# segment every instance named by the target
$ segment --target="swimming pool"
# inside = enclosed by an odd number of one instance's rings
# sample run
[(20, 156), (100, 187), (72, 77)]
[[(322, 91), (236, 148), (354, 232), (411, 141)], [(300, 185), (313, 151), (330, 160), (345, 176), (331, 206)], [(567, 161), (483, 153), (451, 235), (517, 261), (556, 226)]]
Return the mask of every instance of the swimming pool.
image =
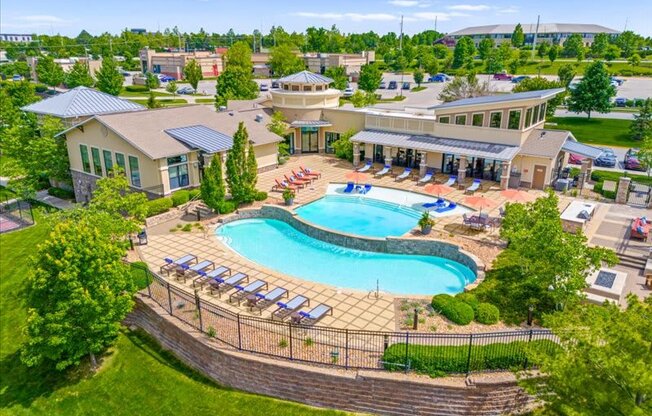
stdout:
[(354, 250), (317, 240), (304, 234), (282, 221), (271, 219), (242, 219), (223, 225), (216, 230), (217, 237), (235, 251), (254, 262), (281, 273), (300, 278), (339, 287), (345, 287), (366, 291), (375, 290), (377, 281), (381, 291), (399, 294), (430, 295), (443, 293), (454, 294), (463, 291), (464, 287), (475, 280), (475, 274), (467, 267), (457, 262), (442, 258), (430, 256), (391, 254)]

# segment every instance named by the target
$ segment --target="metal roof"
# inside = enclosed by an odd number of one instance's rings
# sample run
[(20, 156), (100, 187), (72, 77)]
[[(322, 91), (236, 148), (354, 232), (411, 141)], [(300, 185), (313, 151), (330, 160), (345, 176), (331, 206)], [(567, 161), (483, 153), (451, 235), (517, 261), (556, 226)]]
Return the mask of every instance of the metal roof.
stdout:
[(296, 120), (291, 123), (290, 124), (291, 127), (323, 127), (332, 126), (332, 123), (327, 121), (319, 120)]
[(462, 99), (430, 107), (428, 108), (436, 110), (452, 108), (464, 106), (478, 105), (509, 102), (521, 100), (538, 99), (546, 99), (554, 96), (564, 91), (564, 88), (557, 88), (551, 89), (505, 94), (486, 96)]
[(122, 99), (91, 88), (80, 86), (66, 92), (44, 100), (22, 107), (22, 110), (38, 114), (50, 115), (61, 118), (72, 118), (77, 117), (145, 110), (145, 107), (128, 100)]
[(518, 154), (520, 148), (516, 146), (510, 146), (483, 142), (419, 135), (400, 134), (374, 130), (364, 130), (351, 137), (350, 141), (375, 144), (386, 146), (397, 147), (442, 153), (456, 154), (491, 159), (510, 161)]
[(212, 129), (203, 125), (194, 125), (190, 126), (168, 129), (164, 130), (168, 135), (190, 147), (192, 149), (198, 149), (210, 154), (228, 150), (233, 146), (233, 138), (227, 135)]
[(310, 71), (305, 70), (279, 79), (278, 80), (279, 83), (290, 83), (313, 84), (329, 84), (333, 82), (333, 79), (324, 76), (319, 74), (314, 73)]
[[(591, 24), (555, 23), (540, 23), (538, 31), (539, 34), (554, 33), (603, 33), (616, 34), (621, 32), (599, 25)], [(516, 24), (497, 24), (491, 25), (469, 27), (449, 33), (449, 36), (465, 36), (482, 35), (505, 34), (511, 35), (514, 31)], [(534, 34), (537, 29), (537, 24), (521, 24), (523, 30), (525, 34)]]
[(591, 159), (596, 159), (603, 153), (602, 149), (581, 143), (569, 138), (564, 143), (561, 149), (567, 152), (587, 157)]

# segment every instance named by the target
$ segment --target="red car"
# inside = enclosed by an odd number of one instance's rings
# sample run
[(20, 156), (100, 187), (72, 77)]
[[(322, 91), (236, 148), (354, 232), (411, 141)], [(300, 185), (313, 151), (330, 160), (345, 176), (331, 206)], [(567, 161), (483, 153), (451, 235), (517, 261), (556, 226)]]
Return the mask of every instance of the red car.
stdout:
[(496, 80), (507, 81), (511, 81), (513, 77), (510, 75), (504, 72), (500, 73), (497, 73), (493, 75), (493, 79)]
[(584, 158), (583, 157), (576, 154), (570, 154), (569, 156), (568, 163), (577, 165), (581, 165)]

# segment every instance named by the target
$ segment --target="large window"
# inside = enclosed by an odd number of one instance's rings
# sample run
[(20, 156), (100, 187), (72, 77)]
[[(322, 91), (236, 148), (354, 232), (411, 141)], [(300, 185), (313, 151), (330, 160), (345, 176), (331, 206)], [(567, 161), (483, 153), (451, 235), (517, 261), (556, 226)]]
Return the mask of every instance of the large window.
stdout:
[(509, 112), (508, 125), (508, 129), (518, 129), (520, 128), (520, 124), (521, 112), (520, 110), (511, 110)]
[(328, 153), (334, 153), (333, 143), (336, 141), (340, 138), (340, 134), (335, 132), (326, 132), (325, 135), (325, 152)]
[(476, 113), (472, 115), (472, 125), (475, 126), (483, 126), (484, 118), (484, 113)]
[(115, 155), (116, 163), (123, 171), (126, 175), (126, 167), (125, 158), (124, 154), (115, 152)]
[(129, 163), (130, 177), (132, 186), (137, 187), (141, 187), (141, 181), (139, 169), (139, 162), (137, 157), (133, 156), (129, 156)]
[(542, 103), (540, 107), (541, 107), (540, 109), (538, 121), (542, 121), (545, 119), (546, 107), (547, 103)]
[(168, 167), (169, 183), (170, 189), (173, 190), (178, 188), (185, 187), (189, 185), (189, 179), (187, 159), (187, 154), (178, 156), (167, 158)]
[(301, 139), (302, 153), (314, 153), (318, 152), (318, 135), (319, 127), (301, 127)]
[(460, 125), (465, 125), (466, 123), (467, 116), (465, 115), (456, 115), (455, 118), (455, 124)]
[(450, 116), (442, 116), (440, 117), (439, 118), (439, 123), (445, 124), (449, 124), (450, 122)]
[(492, 127), (498, 129), (500, 128), (500, 125), (503, 119), (503, 115), (502, 111), (498, 111), (494, 113), (492, 113), (489, 117), (489, 127)]
[(538, 105), (534, 107), (533, 108), (533, 123), (535, 123), (538, 121), (539, 113), (539, 105)]
[(86, 145), (80, 144), (80, 148), (82, 165), (83, 171), (87, 173), (91, 173), (91, 169), (89, 157), (88, 153), (88, 149)]
[(103, 176), (101, 159), (100, 156), (100, 150), (97, 148), (91, 147), (91, 151), (92, 159), (94, 174), (98, 176)]
[(526, 113), (524, 127), (529, 127), (532, 123), (532, 113), (533, 109), (532, 108), (528, 108), (526, 111)]
[(104, 164), (107, 174), (108, 174), (112, 171), (113, 167), (113, 165), (112, 152), (108, 150), (103, 150), (103, 156)]

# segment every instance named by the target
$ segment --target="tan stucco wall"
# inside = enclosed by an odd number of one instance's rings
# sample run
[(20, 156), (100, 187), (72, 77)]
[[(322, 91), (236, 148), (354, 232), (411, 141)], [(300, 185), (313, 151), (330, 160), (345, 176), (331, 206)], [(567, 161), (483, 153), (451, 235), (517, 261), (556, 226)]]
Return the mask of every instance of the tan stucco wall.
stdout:
[(342, 133), (352, 129), (356, 132), (362, 131), (365, 127), (365, 114), (361, 112), (332, 109), (323, 109), (323, 115), (325, 119), (332, 123), (332, 126), (326, 128), (326, 131), (332, 131)]
[(513, 160), (511, 164), (512, 170), (515, 166), (521, 173), (521, 182), (526, 182), (531, 184), (533, 179), (534, 166), (539, 165), (546, 166), (546, 174), (545, 185), (550, 185), (550, 179), (552, 174), (552, 170), (554, 166), (554, 160), (539, 157), (525, 156), (518, 155)]
[(322, 113), (322, 109), (301, 109), (278, 107), (274, 106), (274, 110), (282, 112), (286, 119), (288, 123), (299, 120), (319, 120)]
[(278, 143), (271, 143), (269, 144), (262, 145), (254, 147), (254, 151), (256, 156), (258, 168), (260, 169), (276, 165), (278, 160), (277, 155)]
[(335, 108), (339, 107), (339, 98), (341, 94), (339, 90), (329, 89), (330, 90), (319, 92), (299, 91), (295, 92), (291, 92), (279, 90), (271, 90), (272, 104), (274, 107), (292, 109), (312, 109)]

